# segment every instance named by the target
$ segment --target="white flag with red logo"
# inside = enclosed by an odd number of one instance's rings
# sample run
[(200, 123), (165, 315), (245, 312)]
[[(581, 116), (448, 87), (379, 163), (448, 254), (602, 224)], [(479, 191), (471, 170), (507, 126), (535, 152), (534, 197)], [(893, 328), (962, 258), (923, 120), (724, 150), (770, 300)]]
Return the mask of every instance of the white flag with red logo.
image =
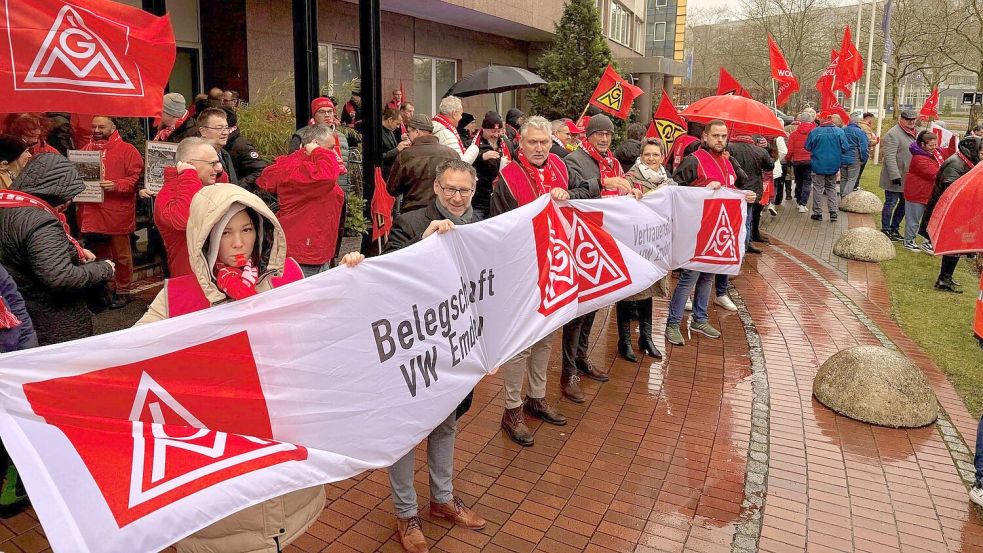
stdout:
[(44, 112), (59, 111), (117, 116), (157, 116), (160, 112), (163, 96), (176, 56), (175, 40), (169, 17), (157, 17), (137, 8), (107, 0), (0, 0), (0, 94), (5, 112)]

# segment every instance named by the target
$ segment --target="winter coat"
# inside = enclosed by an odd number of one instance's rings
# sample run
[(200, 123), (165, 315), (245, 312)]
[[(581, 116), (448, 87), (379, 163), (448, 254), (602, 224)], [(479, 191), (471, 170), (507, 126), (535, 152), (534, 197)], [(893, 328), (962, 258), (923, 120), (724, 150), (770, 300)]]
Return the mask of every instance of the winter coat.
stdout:
[(568, 155), (570, 151), (565, 147), (554, 140), (551, 145), (550, 152), (551, 153), (562, 159)]
[(568, 193), (572, 199), (587, 199), (600, 198), (602, 186), (600, 182), (601, 176), (600, 169), (597, 162), (582, 148), (578, 148), (566, 156), (563, 161), (567, 168), (569, 174)]
[[(382, 140), (382, 170), (383, 178), (387, 179), (390, 173), (393, 164), (400, 151), (398, 147), (399, 142), (394, 132), (384, 128), (381, 130)], [(363, 189), (367, 191), (372, 179), (364, 179)], [(371, 198), (371, 194), (366, 193), (365, 198)]]
[(903, 185), (904, 199), (908, 202), (925, 205), (929, 202), (935, 182), (935, 178), (940, 168), (940, 164), (932, 153), (925, 150), (916, 141), (909, 147), (912, 157)]
[[(340, 152), (343, 164), (347, 165), (350, 159), (350, 149), (347, 137), (336, 131), (336, 127), (329, 127), (335, 131), (334, 138), (339, 147)], [(292, 153), (301, 147), (300, 129), (292, 135), (288, 148), (288, 153)], [(338, 184), (345, 193), (349, 192), (350, 182), (349, 175), (346, 173), (338, 176)]]
[[(903, 192), (903, 180), (907, 172), (911, 159), (910, 145), (917, 139), (896, 124), (882, 138), (883, 165), (880, 176), (879, 184), (882, 189), (893, 192)], [(894, 184), (899, 179), (900, 183)]]
[(455, 150), (441, 144), (434, 135), (423, 135), (417, 137), (412, 144), (397, 155), (387, 183), (387, 191), (393, 196), (403, 195), (401, 211), (404, 213), (426, 207), (435, 198), (433, 190), (437, 166), (446, 161), (460, 160), (460, 154)]
[[(0, 208), (0, 261), (17, 284), (33, 323), (40, 345), (54, 344), (93, 335), (92, 315), (87, 306), (87, 297), (101, 294), (104, 286), (113, 276), (113, 267), (106, 261), (83, 263), (76, 248), (68, 239), (62, 222), (50, 213), (35, 207)], [(69, 161), (59, 154), (42, 154), (32, 159), (14, 181), (11, 188), (31, 194), (54, 207), (68, 202), (85, 189), (80, 176)]]
[(344, 192), (337, 185), (337, 178), (341, 169), (334, 152), (316, 147), (309, 156), (305, 150), (298, 150), (291, 154), (278, 157), (274, 163), (265, 169), (257, 182), (260, 188), (275, 194), (279, 199), (279, 210), (276, 214), (287, 236), (287, 255), (303, 265), (322, 265), (335, 257), (345, 198)]
[(831, 123), (826, 123), (810, 131), (804, 146), (811, 154), (811, 169), (813, 173), (821, 175), (833, 175), (837, 173), (842, 165), (849, 160), (850, 146), (842, 129)]
[[(227, 552), (273, 553), (279, 550), (276, 543), (282, 548), (304, 533), (316, 520), (325, 505), (325, 493), (322, 485), (288, 493), (245, 509), (218, 521), (178, 542), (176, 546), (178, 553), (204, 553)], [(261, 276), (256, 289), (261, 293), (271, 288), (271, 277), (282, 274), (286, 259), (286, 241), (283, 230), (269, 208), (256, 196), (237, 186), (226, 184), (218, 184), (203, 189), (191, 202), (185, 248), (196, 253), (191, 258), (192, 271), (209, 303), (213, 306), (230, 300), (216, 285), (204, 249), (211, 230), (229, 210), (233, 203), (243, 204), (258, 213), (264, 220), (264, 230), (260, 246), (261, 258), (269, 260), (259, 267)], [(167, 282), (164, 289), (159, 293), (138, 325), (169, 318)]]
[(873, 154), (875, 145), (879, 142), (879, 140), (870, 125), (862, 121), (857, 124), (864, 133), (868, 140), (868, 160)]
[(623, 172), (627, 173), (635, 164), (642, 151), (642, 145), (639, 140), (631, 139), (627, 139), (614, 149), (613, 154), (621, 165)]
[(204, 186), (194, 169), (186, 169), (180, 173), (173, 167), (166, 167), (163, 174), (164, 184), (154, 203), (154, 222), (161, 236), (167, 254), (169, 275), (175, 277), (192, 273), (186, 243), (186, 231), (192, 198)]
[(144, 161), (138, 150), (131, 144), (121, 141), (113, 143), (108, 149), (103, 150), (104, 179), (114, 183), (114, 190), (105, 192), (103, 203), (81, 203), (76, 206), (81, 233), (93, 233), (109, 235), (127, 235), (134, 232), (136, 227), (135, 207), (136, 203), (136, 185), (144, 171)]
[(230, 135), (224, 149), (231, 159), (237, 182), (231, 180), (229, 181), (241, 186), (247, 190), (253, 192), (257, 189), (255, 182), (268, 164), (261, 156), (253, 145), (237, 130)]
[(465, 152), (462, 148), (462, 139), (455, 128), (448, 128), (438, 121), (433, 120), (433, 136), (436, 137), (440, 144), (445, 146), (456, 152), (461, 159)]
[(805, 149), (805, 144), (809, 134), (817, 126), (812, 122), (800, 122), (790, 134), (788, 144), (788, 154), (786, 159), (793, 163), (809, 163), (812, 158), (812, 153)]
[(499, 149), (493, 149), (488, 140), (482, 137), (479, 143), (476, 156), (472, 164), (475, 168), (477, 177), (476, 188), (471, 204), (474, 209), (488, 213), (493, 189), (493, 182), (498, 176), (501, 169), (507, 162), (506, 156), (501, 156), (497, 159), (485, 160), (481, 157), (488, 151), (500, 151), (502, 140), (505, 146), (513, 156), (517, 155), (517, 151), (504, 135), (499, 139), (500, 143)]
[(867, 134), (855, 123), (851, 123), (843, 127), (843, 131), (850, 147), (849, 163), (844, 162), (844, 166), (856, 163), (866, 163), (869, 156), (869, 144)]
[(746, 176), (739, 188), (743, 190), (753, 191), (760, 198), (763, 192), (762, 176), (765, 171), (770, 172), (774, 170), (775, 163), (766, 149), (749, 142), (732, 140), (727, 146), (727, 150), (730, 154), (730, 159), (733, 164), (740, 167)]
[(0, 353), (11, 352), (38, 346), (37, 337), (29, 314), (23, 298), (19, 292), (16, 283), (3, 266), (0, 264), (0, 300), (13, 315), (19, 320), (20, 324), (11, 328), (0, 328)]

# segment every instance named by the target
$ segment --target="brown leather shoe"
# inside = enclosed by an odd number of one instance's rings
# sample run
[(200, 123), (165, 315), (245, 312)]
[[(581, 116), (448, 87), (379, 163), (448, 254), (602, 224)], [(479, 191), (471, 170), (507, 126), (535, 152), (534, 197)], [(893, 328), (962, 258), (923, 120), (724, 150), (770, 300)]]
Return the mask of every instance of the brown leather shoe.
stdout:
[(465, 505), (456, 495), (451, 502), (440, 504), (430, 501), (430, 512), (432, 516), (449, 520), (458, 525), (469, 529), (480, 530), (486, 526), (486, 521)]
[(527, 397), (524, 404), (526, 413), (532, 416), (539, 418), (547, 423), (559, 426), (565, 425), (567, 421), (565, 417), (561, 414), (543, 398), (535, 398)]
[(602, 382), (606, 382), (609, 381), (609, 375), (605, 372), (595, 367), (594, 366), (589, 359), (576, 359), (575, 363), (577, 370), (589, 378)]
[(534, 444), (533, 434), (526, 424), (523, 416), (521, 407), (517, 407), (512, 409), (506, 409), (503, 414), (502, 427), (513, 441), (520, 445), (527, 447)]
[(581, 403), (585, 402), (585, 396), (579, 386), (579, 381), (580, 379), (578, 375), (564, 370), (561, 373), (560, 381), (562, 394), (570, 400), (576, 403)]
[(429, 551), (425, 537), (422, 531), (420, 519), (417, 515), (409, 518), (397, 518), (397, 533), (404, 550), (408, 553), (428, 553)]

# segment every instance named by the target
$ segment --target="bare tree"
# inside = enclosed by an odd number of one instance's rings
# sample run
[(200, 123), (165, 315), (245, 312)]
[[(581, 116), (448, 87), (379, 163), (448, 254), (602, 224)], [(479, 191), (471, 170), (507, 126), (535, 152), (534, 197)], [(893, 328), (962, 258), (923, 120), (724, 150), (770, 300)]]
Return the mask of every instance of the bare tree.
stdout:
[[(976, 76), (976, 90), (983, 90), (983, 4), (978, 0), (944, 0), (940, 10), (941, 17), (937, 17), (937, 22), (947, 30), (947, 41), (940, 51), (946, 61), (960, 69)], [(970, 111), (969, 129), (983, 118), (983, 106), (974, 105)]]

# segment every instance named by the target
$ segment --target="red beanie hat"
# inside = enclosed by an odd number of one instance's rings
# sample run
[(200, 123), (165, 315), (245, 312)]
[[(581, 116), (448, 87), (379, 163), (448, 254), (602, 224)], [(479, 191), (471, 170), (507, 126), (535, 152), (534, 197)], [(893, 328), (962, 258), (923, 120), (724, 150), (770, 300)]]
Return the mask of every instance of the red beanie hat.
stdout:
[(329, 98), (323, 97), (318, 97), (313, 100), (311, 104), (311, 115), (312, 115), (322, 108), (328, 108), (333, 109), (336, 107), (333, 103)]

